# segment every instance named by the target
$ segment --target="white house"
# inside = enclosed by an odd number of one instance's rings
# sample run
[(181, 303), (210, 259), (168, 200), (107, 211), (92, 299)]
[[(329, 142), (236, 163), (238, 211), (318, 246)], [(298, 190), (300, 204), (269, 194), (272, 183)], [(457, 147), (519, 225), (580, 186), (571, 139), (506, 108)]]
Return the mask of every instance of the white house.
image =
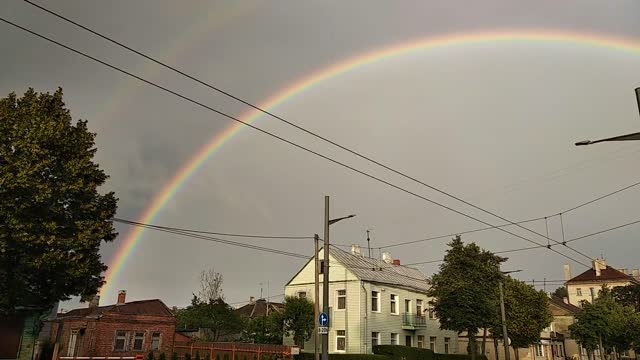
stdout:
[[(420, 271), (411, 267), (401, 266), (399, 260), (392, 260), (387, 256), (382, 260), (361, 256), (359, 246), (353, 246), (351, 253), (332, 247), (330, 253), (329, 305), (330, 309), (329, 349), (330, 353), (371, 353), (373, 344), (396, 344), (431, 349), (439, 353), (455, 353), (458, 348), (456, 332), (439, 330), (439, 323), (429, 305), (430, 298), (426, 294), (429, 287), (426, 276)], [(314, 301), (314, 257), (285, 285), (285, 295), (289, 296), (306, 297)], [(314, 352), (314, 337), (303, 346), (304, 351)], [(323, 274), (320, 274), (320, 306), (322, 307), (322, 288)], [(318, 255), (321, 270), (323, 263), (324, 253), (321, 249)], [(285, 339), (285, 343), (292, 344), (292, 339)]]

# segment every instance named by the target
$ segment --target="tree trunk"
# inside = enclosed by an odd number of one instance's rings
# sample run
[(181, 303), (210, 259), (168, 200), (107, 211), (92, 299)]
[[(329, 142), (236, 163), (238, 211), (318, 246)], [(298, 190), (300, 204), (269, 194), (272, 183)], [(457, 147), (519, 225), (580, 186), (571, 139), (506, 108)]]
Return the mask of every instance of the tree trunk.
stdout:
[(486, 346), (487, 330), (485, 327), (483, 330), (483, 338), (481, 348), (481, 353), (482, 355), (486, 355)]
[(495, 356), (495, 360), (499, 360), (499, 350), (498, 339), (495, 337), (493, 337), (494, 346)]
[(472, 360), (476, 360), (477, 351), (476, 344), (476, 332), (472, 331), (467, 331), (469, 342), (469, 348), (471, 359)]

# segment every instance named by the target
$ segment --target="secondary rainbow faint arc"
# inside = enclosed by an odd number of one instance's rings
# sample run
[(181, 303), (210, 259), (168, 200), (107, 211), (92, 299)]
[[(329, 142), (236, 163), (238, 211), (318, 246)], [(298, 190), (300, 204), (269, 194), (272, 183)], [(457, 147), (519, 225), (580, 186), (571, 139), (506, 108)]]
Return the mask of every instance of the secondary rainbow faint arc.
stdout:
[[(393, 57), (407, 54), (415, 51), (450, 46), (457, 46), (478, 43), (511, 42), (516, 41), (521, 42), (564, 43), (607, 48), (638, 53), (640, 52), (640, 42), (618, 37), (594, 34), (559, 31), (525, 30), (518, 31), (506, 30), (502, 31), (471, 33), (462, 33), (417, 39), (363, 53), (328, 66), (298, 80), (283, 88), (258, 105), (265, 110), (272, 109), (292, 97), (298, 95), (322, 82), (363, 66)], [(157, 194), (136, 221), (144, 223), (152, 223), (164, 206), (213, 154), (237, 134), (246, 125), (234, 123), (222, 131), (214, 135), (208, 143), (198, 150), (195, 154)], [(127, 235), (113, 257), (105, 277), (106, 283), (102, 290), (103, 294), (108, 295), (114, 281), (122, 270), (128, 257), (132, 252), (144, 233), (144, 228), (135, 227)], [(255, 109), (241, 115), (241, 120), (252, 124), (263, 114)]]

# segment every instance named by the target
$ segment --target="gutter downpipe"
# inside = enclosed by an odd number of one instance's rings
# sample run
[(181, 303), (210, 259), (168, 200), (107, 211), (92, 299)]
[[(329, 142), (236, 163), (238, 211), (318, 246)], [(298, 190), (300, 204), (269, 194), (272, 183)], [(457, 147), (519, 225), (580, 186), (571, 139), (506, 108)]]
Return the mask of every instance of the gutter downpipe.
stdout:
[[(364, 346), (365, 354), (367, 351), (367, 343), (366, 343), (368, 322), (367, 303), (368, 303), (367, 296), (367, 291), (364, 285), (364, 281), (361, 281), (361, 286), (364, 292), (365, 301), (364, 306), (364, 327), (362, 343)], [(373, 348), (372, 351), (373, 353)]]

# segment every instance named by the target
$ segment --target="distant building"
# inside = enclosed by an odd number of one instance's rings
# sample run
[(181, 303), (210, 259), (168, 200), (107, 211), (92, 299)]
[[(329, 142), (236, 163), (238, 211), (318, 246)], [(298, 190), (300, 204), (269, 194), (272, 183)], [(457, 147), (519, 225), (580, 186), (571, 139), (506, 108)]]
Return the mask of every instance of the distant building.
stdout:
[(260, 299), (256, 300), (254, 297), (250, 297), (249, 303), (234, 310), (241, 315), (251, 319), (261, 316), (265, 316), (272, 312), (278, 312), (282, 311), (283, 307), (283, 303), (271, 302), (264, 299)]
[(626, 269), (616, 269), (608, 265), (604, 259), (596, 259), (592, 261), (592, 267), (579, 275), (571, 278), (571, 270), (568, 264), (564, 266), (565, 279), (569, 303), (576, 306), (581, 306), (582, 301), (592, 302), (597, 296), (602, 287), (606, 285), (609, 288), (624, 286), (634, 283), (640, 283), (640, 271), (637, 269), (632, 270), (630, 275)]
[[(361, 255), (359, 246), (353, 245), (351, 253), (332, 247), (330, 251), (329, 305), (330, 309), (329, 353), (372, 353), (372, 345), (383, 344), (403, 345), (422, 348), (430, 348), (439, 353), (456, 353), (458, 336), (455, 332), (440, 330), (438, 321), (433, 310), (430, 306), (430, 299), (427, 295), (429, 284), (425, 275), (416, 269), (400, 265), (400, 260), (394, 260), (386, 253), (381, 261)], [(302, 267), (299, 272), (285, 285), (285, 296), (305, 297), (313, 301), (315, 292), (314, 279), (316, 258), (314, 257)], [(313, 352), (314, 346), (314, 337), (303, 344), (303, 350)], [(293, 344), (292, 338), (285, 338), (285, 344)], [(324, 249), (317, 254), (319, 259), (323, 259)], [(320, 292), (324, 274), (320, 274)]]
[(126, 291), (119, 291), (117, 304), (99, 307), (97, 298), (89, 303), (89, 308), (77, 309), (59, 315), (52, 322), (51, 341), (54, 345), (54, 354), (63, 359), (67, 357), (88, 357), (131, 356), (152, 351), (157, 355), (162, 352), (170, 354), (173, 350), (176, 320), (174, 315), (160, 299), (126, 302)]

